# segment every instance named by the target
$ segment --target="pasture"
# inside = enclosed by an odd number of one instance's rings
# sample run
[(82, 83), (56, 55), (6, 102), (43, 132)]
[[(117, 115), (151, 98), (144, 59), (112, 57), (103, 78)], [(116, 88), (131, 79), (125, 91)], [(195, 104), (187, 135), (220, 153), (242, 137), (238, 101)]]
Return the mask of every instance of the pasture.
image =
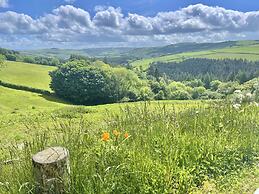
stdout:
[[(208, 101), (193, 100), (177, 101), (169, 100), (145, 102), (120, 103), (92, 106), (77, 106), (53, 97), (29, 92), (0, 87), (0, 162), (0, 194), (33, 193), (35, 185), (31, 163), (32, 154), (51, 146), (64, 146), (70, 151), (71, 173), (71, 185), (69, 193), (227, 193), (252, 193), (259, 185), (258, 157), (259, 149), (259, 118), (259, 107), (251, 104), (244, 104), (238, 110), (225, 101)], [(14, 62), (7, 62), (6, 67), (0, 70), (0, 80), (15, 84), (49, 90), (50, 78), (48, 74), (54, 67)], [(195, 57), (215, 58), (233, 55), (234, 59), (241, 57), (257, 60), (257, 46), (248, 46), (246, 53), (242, 52), (236, 47), (211, 51), (192, 52), (149, 59), (134, 62), (135, 67), (147, 68), (149, 63), (156, 61), (175, 61)], [(5, 165), (3, 161), (15, 161)], [(103, 138), (103, 134), (109, 134), (108, 138)]]
[(131, 65), (135, 68), (140, 69), (140, 66), (144, 71), (148, 68), (150, 63), (157, 62), (166, 62), (179, 61), (190, 58), (200, 58), (221, 59), (227, 58), (232, 59), (245, 59), (253, 61), (255, 61), (259, 60), (259, 46), (258, 44), (254, 45), (245, 44), (240, 46), (231, 47), (220, 49), (204, 51), (192, 52), (181, 53), (181, 54), (168, 55), (157, 57), (138, 60), (131, 63)]
[(50, 80), (50, 76), (47, 74), (51, 71), (55, 69), (55, 67), (41, 65), (35, 64), (31, 64), (20, 62), (16, 62), (6, 61), (4, 66), (0, 71), (0, 80), (14, 84), (32, 87), (35, 88), (47, 90), (51, 90), (49, 87)]
[[(40, 119), (29, 122), (26, 127), (28, 132), (38, 129), (37, 133), (21, 143), (7, 144), (1, 149), (1, 161), (18, 159), (17, 162), (3, 166), (0, 175), (0, 193), (12, 194), (17, 193), (32, 193), (35, 186), (31, 164), (31, 155), (49, 146), (63, 146), (69, 149), (71, 166), (71, 185), (69, 193), (212, 193), (252, 193), (258, 186), (258, 170), (255, 166), (258, 162), (259, 143), (258, 138), (258, 118), (259, 108), (254, 106), (244, 106), (238, 111), (231, 106), (221, 103), (208, 102), (205, 107), (204, 103), (190, 102), (168, 102), (139, 103), (106, 105), (91, 107), (74, 107), (58, 109), (51, 113), (56, 115), (51, 121), (41, 115)], [(104, 133), (109, 133), (109, 137), (103, 138)]]

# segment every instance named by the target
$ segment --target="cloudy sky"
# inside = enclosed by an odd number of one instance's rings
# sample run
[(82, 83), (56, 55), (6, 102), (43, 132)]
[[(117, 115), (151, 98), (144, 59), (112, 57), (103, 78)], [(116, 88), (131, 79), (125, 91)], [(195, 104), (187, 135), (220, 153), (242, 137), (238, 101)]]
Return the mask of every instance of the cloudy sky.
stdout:
[(59, 0), (0, 0), (0, 47), (16, 49), (25, 49), (48, 48), (54, 47), (63, 48), (82, 48), (95, 47), (128, 46), (132, 47), (165, 45), (180, 42), (211, 42), (229, 40), (238, 40), (259, 39), (259, 5), (258, 0), (167, 0)]

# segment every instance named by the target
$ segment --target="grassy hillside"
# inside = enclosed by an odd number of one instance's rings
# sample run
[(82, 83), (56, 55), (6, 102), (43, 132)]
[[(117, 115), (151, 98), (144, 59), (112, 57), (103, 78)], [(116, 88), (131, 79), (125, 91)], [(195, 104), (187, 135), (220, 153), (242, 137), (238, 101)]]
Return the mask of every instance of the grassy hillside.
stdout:
[(234, 59), (240, 59), (240, 58), (254, 61), (259, 60), (259, 44), (255, 44), (254, 42), (247, 42), (245, 45), (245, 42), (240, 42), (240, 44), (243, 43), (243, 45), (240, 45), (232, 47), (220, 49), (203, 51), (195, 52), (187, 52), (179, 54), (167, 55), (164, 56), (145, 59), (135, 61), (131, 63), (132, 66), (136, 68), (140, 68), (141, 65), (144, 70), (148, 68), (150, 63), (159, 61), (161, 62), (165, 62), (180, 61), (189, 58), (200, 58), (221, 59), (227, 58)]
[[(71, 183), (71, 193), (213, 193), (252, 193), (258, 186), (258, 173), (255, 166), (258, 161), (258, 122), (257, 117), (259, 109), (254, 106), (244, 106), (241, 111), (237, 111), (231, 106), (220, 104), (205, 107), (201, 105), (191, 106), (187, 104), (169, 102), (165, 105), (156, 103), (137, 103), (125, 104), (119, 109), (119, 104), (91, 107), (88, 111), (89, 107), (68, 109), (64, 108), (51, 112), (55, 117), (51, 123), (45, 114), (33, 116), (35, 120), (23, 119), (27, 124), (26, 133), (32, 133), (36, 129), (41, 130), (48, 129), (27, 141), (22, 149), (23, 144), (7, 146), (0, 150), (0, 159), (5, 161), (9, 159), (21, 159), (17, 162), (5, 166), (1, 169), (0, 180), (4, 184), (0, 189), (0, 193), (12, 194), (17, 193), (29, 193), (34, 188), (33, 173), (31, 166), (31, 156), (42, 149), (52, 146), (64, 146), (70, 151)], [(109, 136), (103, 137), (107, 132)], [(108, 110), (106, 115), (104, 109)], [(82, 109), (87, 111), (83, 113)]]
[[(71, 165), (71, 193), (193, 193), (251, 193), (258, 187), (257, 183), (258, 171), (253, 170), (258, 161), (258, 107), (252, 105), (242, 106), (238, 111), (231, 106), (207, 101), (159, 101), (147, 103), (140, 102), (91, 106), (75, 106), (50, 97), (29, 92), (21, 91), (0, 87), (0, 147), (0, 162), (18, 158), (19, 162), (1, 166), (0, 179), (0, 193), (29, 193), (34, 188), (33, 175), (31, 169), (31, 156), (42, 149), (52, 146), (63, 146), (69, 149)], [(0, 80), (26, 86), (48, 89), (50, 79), (47, 73), (55, 68), (51, 67), (13, 62), (7, 62), (7, 66), (0, 71)], [(158, 58), (165, 60), (181, 60), (189, 56), (199, 56), (212, 55), (214, 51), (205, 52), (179, 54)], [(109, 139), (104, 141), (102, 137), (104, 133), (109, 133)], [(105, 65), (98, 61), (96, 65)]]
[[(34, 135), (36, 133), (51, 126), (54, 122), (53, 117), (61, 122), (66, 122), (71, 120), (80, 122), (81, 118), (86, 118), (97, 127), (101, 127), (104, 119), (108, 112), (113, 113), (120, 111), (120, 108), (126, 106), (135, 106), (142, 103), (134, 103), (112, 104), (93, 106), (75, 106), (62, 101), (53, 97), (46, 96), (39, 94), (6, 88), (0, 86), (0, 137), (6, 137), (0, 140), (0, 144), (7, 141), (19, 140), (23, 140)], [(163, 101), (162, 104), (174, 104), (178, 110), (200, 105), (200, 101)], [(35, 129), (28, 131), (27, 126), (35, 126)]]
[(0, 86), (0, 113), (7, 113), (18, 112), (31, 111), (34, 109), (40, 110), (47, 109), (51, 109), (59, 107), (64, 106), (64, 103), (54, 98), (49, 97), (34, 93), (17, 90), (11, 89), (4, 87)]
[(50, 81), (50, 76), (47, 74), (51, 71), (55, 69), (55, 67), (41, 65), (35, 64), (31, 64), (20, 62), (16, 62), (6, 61), (5, 64), (4, 69), (3, 67), (0, 71), (0, 80), (11, 83), (19, 85), (22, 85), (36, 88), (48, 90), (50, 91), (49, 85)]

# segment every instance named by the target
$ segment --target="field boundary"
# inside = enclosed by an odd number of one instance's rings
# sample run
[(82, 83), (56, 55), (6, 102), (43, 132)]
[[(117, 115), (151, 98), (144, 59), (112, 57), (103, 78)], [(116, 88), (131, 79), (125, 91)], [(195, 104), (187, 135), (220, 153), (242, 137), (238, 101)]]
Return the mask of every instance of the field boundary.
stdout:
[(1, 79), (0, 82), (0, 86), (1, 86), (13, 89), (25, 91), (41, 94), (51, 96), (53, 95), (53, 93), (47, 90), (40, 89), (26, 86), (14, 84), (2, 81)]

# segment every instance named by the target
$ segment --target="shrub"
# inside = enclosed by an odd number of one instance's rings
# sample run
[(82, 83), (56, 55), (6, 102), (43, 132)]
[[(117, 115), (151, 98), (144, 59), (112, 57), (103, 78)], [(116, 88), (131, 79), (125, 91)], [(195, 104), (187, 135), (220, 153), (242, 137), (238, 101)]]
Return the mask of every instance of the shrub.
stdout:
[(130, 70), (123, 68), (112, 68), (105, 64), (98, 64), (94, 67), (95, 63), (83, 60), (75, 60), (61, 66), (56, 70), (50, 73), (51, 79), (51, 87), (56, 94), (61, 97), (69, 100), (75, 103), (80, 104), (97, 104), (118, 102), (124, 98), (128, 98), (131, 100), (150, 98), (150, 93), (146, 96), (142, 93), (142, 97), (138, 94), (144, 91), (140, 91), (140, 88), (145, 85), (144, 82), (139, 79), (135, 73)]
[(217, 91), (219, 86), (222, 82), (218, 80), (214, 80), (210, 82), (210, 89), (213, 91)]
[(145, 86), (146, 87), (142, 87), (140, 90), (138, 100), (144, 101), (153, 99), (154, 97), (154, 95), (152, 91), (149, 87)]
[(197, 87), (193, 88), (192, 94), (192, 98), (195, 99), (201, 98), (205, 93), (206, 92), (206, 88), (201, 86), (199, 87)]

